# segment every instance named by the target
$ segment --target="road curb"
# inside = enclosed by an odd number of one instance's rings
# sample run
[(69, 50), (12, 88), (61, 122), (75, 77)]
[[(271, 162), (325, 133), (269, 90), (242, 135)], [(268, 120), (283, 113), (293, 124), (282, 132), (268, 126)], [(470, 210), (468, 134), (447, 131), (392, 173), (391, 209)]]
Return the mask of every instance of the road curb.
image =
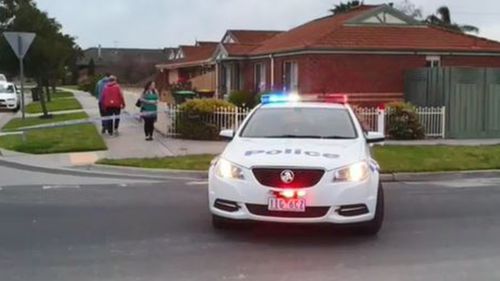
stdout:
[(482, 178), (489, 178), (500, 177), (500, 170), (476, 170), (472, 171), (460, 171), (438, 172), (409, 173), (396, 173), (382, 174), (380, 179), (384, 182), (415, 182), (438, 181), (455, 180), (459, 179)]
[[(500, 178), (500, 170), (476, 170), (472, 171), (461, 171), (439, 172), (404, 173), (384, 173), (380, 175), (381, 182), (416, 182), (435, 181), (439, 181), (474, 178), (491, 178), (496, 177)], [(156, 169), (138, 168), (134, 167), (118, 166), (98, 164), (88, 166), (95, 171), (103, 170), (109, 172), (125, 172), (129, 171), (147, 173), (153, 175), (158, 175), (187, 176), (203, 179), (209, 178), (207, 171), (191, 170)]]
[(77, 168), (82, 168), (88, 171), (100, 172), (117, 173), (133, 173), (145, 175), (156, 176), (166, 175), (170, 176), (187, 177), (203, 179), (208, 179), (208, 171), (192, 170), (185, 170), (165, 169), (157, 168), (159, 169), (144, 168), (121, 166), (98, 164), (94, 164), (92, 165), (76, 167)]

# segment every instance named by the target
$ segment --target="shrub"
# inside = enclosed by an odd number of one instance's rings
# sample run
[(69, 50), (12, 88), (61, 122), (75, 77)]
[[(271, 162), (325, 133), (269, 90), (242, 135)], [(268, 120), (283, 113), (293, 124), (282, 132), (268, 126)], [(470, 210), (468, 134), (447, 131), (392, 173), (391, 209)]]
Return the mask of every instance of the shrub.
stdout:
[(95, 76), (91, 76), (87, 79), (79, 84), (78, 87), (79, 90), (90, 93), (91, 95), (96, 96), (95, 90), (96, 88), (97, 82), (103, 77), (105, 76), (101, 75), (97, 75)]
[(220, 125), (213, 121), (211, 117), (217, 109), (226, 108), (235, 108), (232, 104), (222, 100), (212, 99), (194, 99), (196, 100), (191, 100), (184, 103), (179, 107), (179, 112), (176, 117), (176, 125), (181, 137), (186, 139), (205, 140), (219, 140)]
[(398, 140), (423, 139), (425, 136), (424, 130), (418, 119), (418, 116), (415, 107), (409, 103), (398, 102), (394, 102), (387, 105), (388, 114), (388, 134), (390, 138)]
[(256, 99), (256, 94), (246, 91), (233, 91), (229, 96), (228, 101), (233, 104), (239, 107), (253, 108), (254, 107), (261, 102), (260, 101)]

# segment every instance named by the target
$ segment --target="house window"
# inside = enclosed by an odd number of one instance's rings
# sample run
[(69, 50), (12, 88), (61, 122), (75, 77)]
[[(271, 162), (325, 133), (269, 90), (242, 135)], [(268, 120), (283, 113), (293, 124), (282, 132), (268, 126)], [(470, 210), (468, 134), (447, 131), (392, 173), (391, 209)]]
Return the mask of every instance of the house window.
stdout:
[(440, 67), (441, 65), (440, 61), (440, 57), (438, 56), (427, 56), (426, 59), (426, 66), (431, 68)]
[(255, 88), (257, 92), (264, 92), (266, 89), (266, 65), (262, 63), (257, 63), (259, 64), (255, 64), (254, 75), (255, 80), (254, 78), (255, 83), (254, 88)]
[(291, 61), (286, 61), (283, 66), (284, 88), (285, 91), (297, 91), (298, 89), (298, 66), (297, 62)]
[(235, 63), (227, 63), (222, 66), (222, 77), (221, 75), (222, 83), (222, 88), (224, 91), (226, 95), (228, 95), (235, 91), (240, 90), (240, 78), (241, 80), (240, 69), (239, 64)]

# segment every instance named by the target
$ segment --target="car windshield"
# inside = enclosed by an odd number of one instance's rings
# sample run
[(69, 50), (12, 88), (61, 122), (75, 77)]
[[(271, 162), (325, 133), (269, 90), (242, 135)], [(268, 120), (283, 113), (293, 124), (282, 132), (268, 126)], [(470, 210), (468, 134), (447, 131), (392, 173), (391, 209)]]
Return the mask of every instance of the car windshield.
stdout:
[(296, 108), (262, 108), (254, 113), (242, 131), (241, 137), (252, 138), (307, 138), (330, 139), (353, 139), (358, 137), (351, 117), (349, 113), (346, 109), (327, 108), (304, 108), (298, 107)]
[(15, 90), (13, 86), (11, 85), (0, 85), (0, 93), (15, 93)]

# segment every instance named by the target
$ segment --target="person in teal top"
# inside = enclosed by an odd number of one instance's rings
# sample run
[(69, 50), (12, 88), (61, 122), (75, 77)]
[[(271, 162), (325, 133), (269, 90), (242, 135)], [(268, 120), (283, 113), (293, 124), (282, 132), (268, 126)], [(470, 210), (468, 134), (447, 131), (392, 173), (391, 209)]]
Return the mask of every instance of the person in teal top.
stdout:
[(151, 81), (146, 84), (143, 93), (140, 99), (142, 117), (144, 121), (144, 130), (146, 138), (146, 141), (152, 141), (153, 139), (154, 125), (157, 120), (157, 107), (159, 98), (154, 81)]
[[(99, 111), (101, 117), (104, 117), (105, 113), (102, 103), (102, 95), (106, 86), (109, 82), (111, 75), (110, 73), (106, 73), (102, 79), (101, 79), (97, 82), (95, 91), (95, 95), (98, 101)], [(102, 133), (104, 134), (106, 130), (106, 121), (102, 120)]]

